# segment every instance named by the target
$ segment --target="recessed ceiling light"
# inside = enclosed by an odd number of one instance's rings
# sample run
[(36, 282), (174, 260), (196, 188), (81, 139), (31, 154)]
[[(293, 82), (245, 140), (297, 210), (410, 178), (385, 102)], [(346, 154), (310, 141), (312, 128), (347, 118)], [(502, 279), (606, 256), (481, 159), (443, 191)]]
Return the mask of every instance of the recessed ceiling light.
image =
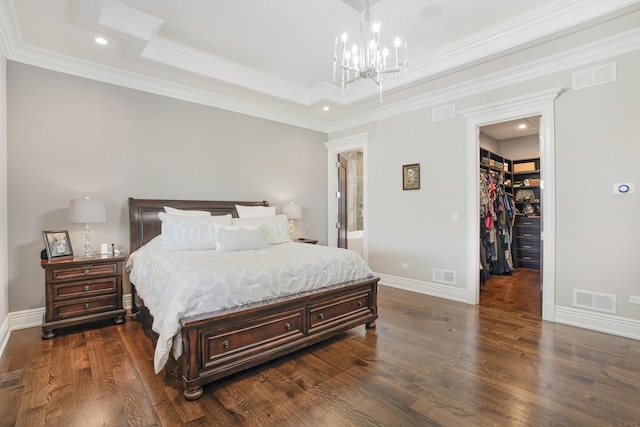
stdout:
[(526, 129), (527, 127), (527, 125), (525, 124), (521, 124), (517, 127), (520, 129)]
[(108, 43), (108, 42), (105, 38), (101, 37), (97, 37), (93, 40), (98, 44), (103, 45), (107, 45)]
[(322, 109), (324, 111), (329, 111), (330, 109), (330, 107), (328, 106), (323, 106)]

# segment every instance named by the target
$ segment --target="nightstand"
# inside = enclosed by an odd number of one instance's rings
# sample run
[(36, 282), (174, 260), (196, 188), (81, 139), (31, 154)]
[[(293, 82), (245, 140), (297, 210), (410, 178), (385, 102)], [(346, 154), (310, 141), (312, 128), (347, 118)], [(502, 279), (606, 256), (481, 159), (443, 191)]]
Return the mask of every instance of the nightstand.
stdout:
[(298, 238), (294, 240), (295, 242), (313, 244), (317, 244), (318, 240), (303, 238)]
[(122, 286), (123, 266), (126, 255), (90, 258), (75, 258), (71, 260), (51, 261), (45, 260), (41, 261), (41, 266), (45, 271), (46, 309), (42, 329), (42, 339), (49, 339), (54, 337), (57, 329), (111, 318), (115, 319), (115, 324), (121, 324), (125, 322), (125, 313), (122, 300)]

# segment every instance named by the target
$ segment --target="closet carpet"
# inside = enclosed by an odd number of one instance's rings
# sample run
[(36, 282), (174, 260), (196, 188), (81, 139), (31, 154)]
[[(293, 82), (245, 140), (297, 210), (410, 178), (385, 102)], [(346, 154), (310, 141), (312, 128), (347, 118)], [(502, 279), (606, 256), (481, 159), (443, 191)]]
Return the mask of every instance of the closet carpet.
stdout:
[(514, 311), (458, 303), (381, 286), (379, 294), (379, 318), (376, 329), (367, 330), (362, 326), (323, 343), (206, 386), (202, 398), (191, 403), (183, 400), (181, 383), (175, 373), (153, 374), (153, 347), (136, 320), (119, 326), (105, 323), (61, 333), (50, 341), (40, 340), (40, 327), (13, 331), (0, 361), (0, 425), (5, 426), (402, 426), (636, 426), (640, 423), (640, 342), (634, 340), (547, 322)]

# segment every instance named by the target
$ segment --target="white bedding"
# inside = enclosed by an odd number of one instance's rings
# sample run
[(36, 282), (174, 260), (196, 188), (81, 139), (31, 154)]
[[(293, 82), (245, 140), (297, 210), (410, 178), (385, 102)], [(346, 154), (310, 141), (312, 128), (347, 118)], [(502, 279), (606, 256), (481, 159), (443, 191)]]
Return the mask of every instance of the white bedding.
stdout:
[(165, 366), (173, 343), (173, 354), (176, 359), (183, 353), (179, 322), (182, 318), (255, 302), (265, 301), (348, 281), (372, 276), (371, 270), (355, 252), (344, 249), (292, 242), (270, 246), (266, 249), (233, 252), (203, 251), (168, 251), (164, 249), (159, 236), (130, 255), (127, 265), (130, 280), (154, 318), (153, 329), (159, 336), (154, 355), (154, 368), (157, 373)]

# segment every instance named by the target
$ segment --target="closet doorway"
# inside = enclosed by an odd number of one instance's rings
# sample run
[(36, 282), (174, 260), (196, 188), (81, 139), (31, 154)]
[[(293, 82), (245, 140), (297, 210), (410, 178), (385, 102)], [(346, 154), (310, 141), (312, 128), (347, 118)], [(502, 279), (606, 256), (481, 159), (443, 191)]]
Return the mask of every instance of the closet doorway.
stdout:
[(479, 304), (484, 307), (492, 307), (507, 311), (516, 311), (524, 316), (541, 319), (542, 313), (542, 286), (541, 282), (542, 256), (541, 232), (542, 228), (542, 198), (540, 148), (540, 114), (479, 127), (479, 163), (480, 233), (479, 239), (480, 257), (480, 291)]

